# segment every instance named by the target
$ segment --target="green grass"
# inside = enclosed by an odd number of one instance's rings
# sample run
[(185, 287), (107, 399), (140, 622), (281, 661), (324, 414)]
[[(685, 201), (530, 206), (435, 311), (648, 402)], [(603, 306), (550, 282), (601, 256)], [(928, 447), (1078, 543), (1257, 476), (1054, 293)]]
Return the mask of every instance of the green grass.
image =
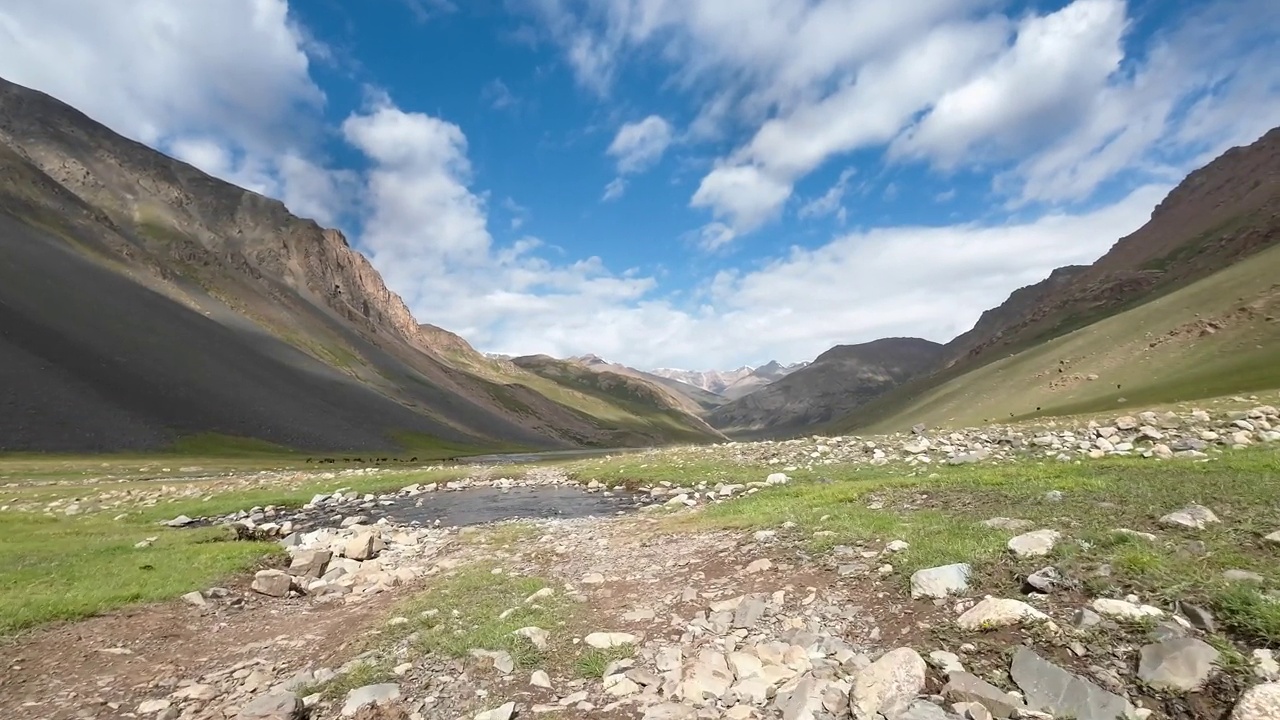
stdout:
[[(193, 590), (203, 589), (238, 572), (246, 571), (280, 550), (270, 543), (236, 542), (227, 529), (173, 530), (140, 520), (116, 521), (104, 516), (56, 518), (9, 512), (0, 514), (0, 636), (6, 636), (47, 622), (84, 618), (128, 604), (168, 599)], [(135, 549), (134, 545), (150, 536), (158, 539), (149, 547)]]
[[(1013, 593), (1012, 578), (1052, 563), (1071, 577), (1087, 579), (1100, 564), (1110, 564), (1113, 573), (1094, 589), (1118, 588), (1167, 605), (1178, 599), (1210, 606), (1226, 629), (1246, 641), (1280, 646), (1280, 604), (1265, 595), (1280, 589), (1280, 549), (1264, 545), (1262, 536), (1280, 527), (1280, 454), (1264, 449), (1229, 453), (1211, 462), (1116, 459), (1080, 464), (1030, 462), (1004, 466), (938, 468), (935, 477), (909, 476), (878, 469), (828, 468), (829, 484), (800, 481), (672, 520), (676, 524), (732, 528), (775, 528), (790, 520), (807, 539), (817, 530), (832, 531), (833, 537), (809, 540), (815, 552), (836, 544), (906, 540), (911, 548), (890, 558), (906, 590), (909, 574), (921, 568), (957, 562), (974, 564), (976, 592)], [(1030, 520), (1036, 528), (1055, 528), (1065, 535), (1051, 557), (1023, 561), (1013, 558), (1004, 545), (1013, 533), (985, 528), (980, 522), (995, 515)], [(1217, 513), (1223, 522), (1196, 533), (1158, 527), (1159, 516), (1191, 503), (1205, 504)], [(1266, 579), (1261, 586), (1230, 584), (1221, 577), (1226, 569), (1254, 570)], [(1118, 527), (1155, 533), (1156, 543), (1113, 533)], [(1188, 551), (1191, 540), (1203, 542), (1207, 551), (1203, 556)], [(1055, 503), (1044, 498), (1049, 489), (1063, 491), (1064, 499)], [(883, 503), (883, 509), (869, 509), (872, 503)]]
[(579, 678), (598, 679), (603, 678), (606, 670), (610, 664), (616, 661), (634, 656), (635, 650), (631, 644), (625, 644), (619, 646), (601, 649), (584, 647), (574, 664), (574, 674)]
[(526, 669), (541, 666), (546, 654), (525, 637), (513, 634), (515, 630), (529, 626), (535, 626), (550, 632), (552, 647), (565, 640), (564, 627), (570, 616), (570, 605), (559, 593), (527, 604), (526, 598), (549, 585), (548, 581), (534, 577), (517, 577), (504, 573), (494, 574), (490, 566), (470, 566), (440, 579), (430, 589), (401, 604), (392, 612), (392, 616), (407, 618), (410, 622), (388, 626), (379, 636), (375, 644), (386, 646), (411, 635), (415, 637), (412, 647), (418, 653), (466, 659), (473, 649), (510, 652), (517, 668)]

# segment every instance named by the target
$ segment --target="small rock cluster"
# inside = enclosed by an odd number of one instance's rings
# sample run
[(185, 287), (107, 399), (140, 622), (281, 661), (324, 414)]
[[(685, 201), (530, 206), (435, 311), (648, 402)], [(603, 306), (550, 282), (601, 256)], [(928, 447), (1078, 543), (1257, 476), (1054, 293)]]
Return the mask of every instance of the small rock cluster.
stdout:
[(740, 442), (680, 449), (679, 454), (686, 459), (708, 456), (748, 464), (762, 463), (811, 470), (837, 464), (928, 466), (932, 464), (964, 465), (977, 463), (1014, 461), (1031, 457), (1067, 461), (1118, 456), (1138, 456), (1157, 459), (1202, 458), (1224, 449), (1280, 442), (1280, 410), (1271, 405), (1257, 405), (1250, 408), (1213, 415), (1201, 409), (1185, 413), (1149, 411), (1117, 417), (1107, 424), (1091, 421), (1077, 427), (999, 425), (934, 432), (919, 424), (908, 434), (901, 433), (864, 438), (855, 436), (820, 436), (774, 441)]

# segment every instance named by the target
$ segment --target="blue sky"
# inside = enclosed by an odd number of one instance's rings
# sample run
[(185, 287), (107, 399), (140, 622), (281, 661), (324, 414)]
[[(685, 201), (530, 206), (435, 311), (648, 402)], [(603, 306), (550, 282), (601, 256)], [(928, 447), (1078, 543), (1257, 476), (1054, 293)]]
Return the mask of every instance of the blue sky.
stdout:
[(0, 76), (52, 93), (120, 131), (238, 184), (283, 199), (293, 211), (342, 228), (422, 320), (459, 332), (482, 350), (508, 353), (593, 354), (635, 365), (711, 368), (811, 358), (834, 344), (907, 334), (946, 342), (1013, 290), (1064, 264), (1089, 262), (1142, 223), (1173, 183), (1229, 146), (1250, 142), (1280, 121), (1280, 35), (1270, 0), (1167, 1), (830, 0), (212, 0), (196, 4), (170, 0), (12, 0), (0, 8)]

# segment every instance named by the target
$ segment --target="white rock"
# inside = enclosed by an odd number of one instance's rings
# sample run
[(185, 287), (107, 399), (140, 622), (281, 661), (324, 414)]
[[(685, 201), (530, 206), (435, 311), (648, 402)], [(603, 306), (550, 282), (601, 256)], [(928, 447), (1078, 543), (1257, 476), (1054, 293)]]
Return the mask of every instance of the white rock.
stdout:
[(1101, 615), (1131, 620), (1139, 620), (1145, 618), (1156, 618), (1164, 616), (1164, 612), (1158, 608), (1148, 605), (1140, 605), (1124, 600), (1104, 598), (1097, 598), (1092, 604), (1093, 610)]
[(594, 632), (589, 634), (584, 638), (584, 642), (590, 647), (598, 649), (604, 649), (622, 646), (635, 643), (637, 639), (635, 635), (621, 632)]
[(1044, 621), (1049, 619), (1047, 615), (1024, 602), (1016, 600), (987, 597), (965, 612), (957, 619), (957, 623), (962, 629), (975, 630), (1019, 624), (1030, 621)]
[(968, 579), (972, 571), (970, 565), (962, 563), (919, 570), (912, 575), (910, 581), (912, 598), (925, 597), (942, 598), (952, 594), (965, 592), (968, 588)]
[(152, 715), (168, 709), (172, 704), (170, 700), (166, 699), (152, 699), (143, 701), (137, 706), (137, 713), (141, 715)]
[(1050, 553), (1062, 535), (1057, 530), (1043, 529), (1018, 535), (1008, 541), (1007, 547), (1019, 558), (1041, 557)]
[(923, 689), (926, 681), (926, 663), (917, 652), (909, 648), (898, 648), (887, 653), (856, 674), (849, 696), (850, 711), (854, 720), (873, 720), (879, 715), (894, 717), (901, 714)]
[(1251, 654), (1254, 674), (1263, 680), (1268, 681), (1273, 681), (1280, 680), (1280, 666), (1272, 650), (1266, 649), (1254, 649)]
[(1231, 720), (1274, 720), (1280, 717), (1280, 683), (1264, 683), (1252, 687), (1244, 693), (1232, 713)]
[(542, 670), (536, 670), (531, 674), (530, 681), (531, 686), (550, 689), (552, 686), (548, 673)]
[(538, 649), (546, 649), (549, 641), (549, 632), (541, 628), (534, 626), (528, 626), (516, 630), (511, 634), (527, 638)]
[(1160, 524), (1171, 527), (1180, 527), (1192, 529), (1204, 529), (1207, 525), (1220, 522), (1219, 518), (1209, 508), (1194, 504), (1162, 516), (1159, 520)]
[(498, 707), (478, 713), (474, 716), (474, 720), (510, 720), (514, 714), (515, 706), (515, 702), (508, 702)]
[(385, 683), (365, 686), (350, 690), (347, 694), (340, 713), (342, 717), (352, 717), (364, 706), (374, 704), (381, 704), (398, 700), (400, 696), (399, 686), (393, 683)]

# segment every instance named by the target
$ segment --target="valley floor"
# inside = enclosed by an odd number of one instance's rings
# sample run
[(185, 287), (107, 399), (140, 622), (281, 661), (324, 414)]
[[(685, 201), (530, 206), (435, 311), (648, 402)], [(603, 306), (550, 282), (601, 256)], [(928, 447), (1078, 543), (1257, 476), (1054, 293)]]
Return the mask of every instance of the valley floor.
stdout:
[[(0, 717), (13, 718), (650, 718), (1113, 718), (1279, 718), (1280, 570), (1280, 397), (1273, 394), (1134, 416), (891, 436), (721, 444), (519, 468), (388, 470), (284, 470), (146, 479), (162, 472), (115, 467), (94, 476), (7, 477), (0, 489), (0, 640), (6, 667), (0, 678)], [(456, 528), (374, 521), (383, 507), (429, 507), (446, 493), (574, 483), (626, 500), (633, 491), (647, 507), (610, 516), (524, 520)], [(186, 515), (193, 528), (160, 524)]]

